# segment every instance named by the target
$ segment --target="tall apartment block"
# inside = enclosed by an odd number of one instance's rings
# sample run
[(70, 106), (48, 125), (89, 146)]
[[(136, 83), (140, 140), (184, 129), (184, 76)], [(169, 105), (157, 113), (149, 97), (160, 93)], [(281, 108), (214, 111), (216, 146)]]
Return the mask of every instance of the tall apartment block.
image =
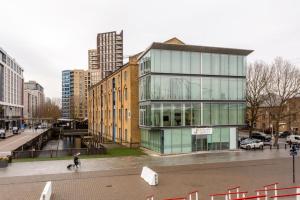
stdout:
[(23, 116), (23, 93), (24, 87), (23, 68), (10, 56), (0, 47), (0, 128), (5, 128), (7, 129), (12, 126), (20, 126)]
[(73, 70), (64, 70), (62, 73), (62, 116), (63, 118), (72, 119), (83, 119), (87, 118), (87, 97), (88, 91), (87, 93), (88, 88), (90, 85), (90, 79), (89, 70), (82, 70), (77, 69)]
[(24, 120), (36, 117), (39, 111), (40, 107), (41, 106), (42, 106), (45, 101), (44, 89), (40, 84), (35, 81), (29, 81), (24, 83)]
[(94, 70), (99, 69), (99, 65), (98, 58), (97, 49), (91, 49), (89, 50), (88, 51), (88, 69), (90, 70)]
[(115, 31), (112, 32), (100, 33), (97, 36), (97, 51), (99, 66), (101, 73), (101, 79), (102, 79), (109, 75), (121, 67), (122, 67), (123, 63), (123, 32), (122, 30), (119, 34)]
[(65, 70), (63, 71), (62, 72), (62, 118), (68, 119), (72, 118), (71, 113), (71, 97), (73, 94), (73, 88), (74, 90), (73, 81), (73, 71), (71, 70)]

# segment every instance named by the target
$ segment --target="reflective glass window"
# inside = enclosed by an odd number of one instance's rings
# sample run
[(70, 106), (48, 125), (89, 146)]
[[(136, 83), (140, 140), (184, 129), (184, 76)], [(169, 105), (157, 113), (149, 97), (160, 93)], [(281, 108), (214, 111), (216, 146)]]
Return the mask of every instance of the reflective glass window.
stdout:
[(190, 100), (191, 98), (191, 78), (189, 77), (182, 77), (182, 95), (184, 100)]
[(179, 51), (172, 51), (171, 56), (172, 60), (171, 67), (172, 73), (182, 73), (181, 62), (181, 52)]
[(236, 76), (238, 75), (237, 64), (237, 56), (235, 55), (230, 55), (229, 58), (229, 75)]
[(160, 96), (161, 94), (161, 99), (163, 99), (167, 100), (171, 98), (170, 91), (171, 91), (170, 88), (170, 78), (167, 76), (161, 76), (161, 91)]
[(219, 100), (220, 98), (220, 78), (211, 78), (211, 90), (212, 94), (211, 95), (211, 99), (215, 100)]
[(236, 125), (237, 123), (238, 113), (238, 109), (237, 104), (229, 104), (229, 124), (232, 125)]
[(171, 73), (171, 51), (165, 50), (161, 50), (161, 58), (160, 56), (161, 62), (161, 72), (170, 73)]
[(223, 103), (221, 104), (220, 105), (220, 123), (218, 124), (223, 125), (228, 125), (228, 117), (229, 113), (228, 108), (228, 104), (224, 103)]
[(171, 105), (169, 104), (164, 103), (163, 106), (163, 126), (171, 126)]
[(161, 126), (161, 104), (152, 104), (152, 125), (155, 126)]
[(211, 78), (205, 77), (203, 77), (202, 80), (202, 99), (205, 100), (210, 100), (211, 98)]
[(151, 67), (153, 72), (161, 72), (161, 59), (160, 50), (157, 49), (153, 50), (152, 48), (151, 53), (151, 61), (152, 67)]
[(220, 65), (220, 75), (228, 75), (229, 63), (229, 58), (228, 58), (229, 56), (225, 54), (221, 54), (223, 55), (220, 55), (220, 60), (221, 58)]
[(192, 53), (189, 52), (182, 52), (182, 73), (186, 74), (190, 74), (191, 72), (191, 58), (190, 54)]
[(186, 103), (184, 109), (184, 114), (185, 120), (184, 118), (185, 124), (183, 125), (187, 126), (190, 126), (191, 125), (192, 115), (192, 111), (191, 104)]
[(181, 104), (173, 104), (172, 107), (172, 126), (181, 126), (182, 124), (182, 109)]
[(200, 74), (201, 72), (201, 54), (197, 52), (191, 52), (191, 74)]
[(194, 100), (200, 100), (201, 98), (201, 78), (199, 77), (191, 77), (191, 99)]
[(220, 113), (219, 104), (211, 104), (211, 124), (214, 125), (218, 125), (220, 124), (219, 119)]
[(237, 79), (229, 79), (229, 99), (232, 100), (237, 100)]
[(211, 74), (214, 75), (219, 75), (220, 73), (220, 55), (218, 54), (211, 54), (211, 62), (212, 60), (211, 67)]
[(203, 106), (203, 112), (202, 110), (203, 114), (202, 115), (203, 119), (202, 122), (203, 120), (203, 125), (210, 125), (211, 123), (211, 115), (210, 104), (208, 103), (203, 103), (202, 106), (203, 104), (202, 108)]
[(211, 54), (207, 53), (202, 53), (202, 74), (211, 74)]
[(192, 106), (192, 124), (193, 126), (200, 125), (201, 125), (201, 103), (193, 103)]
[(182, 99), (182, 85), (183, 87), (182, 81), (182, 77), (170, 77), (171, 95), (171, 99), (175, 99), (180, 100)]
[(220, 78), (220, 99), (223, 100), (228, 100), (228, 93), (229, 93), (228, 89), (228, 85), (229, 83), (228, 78)]

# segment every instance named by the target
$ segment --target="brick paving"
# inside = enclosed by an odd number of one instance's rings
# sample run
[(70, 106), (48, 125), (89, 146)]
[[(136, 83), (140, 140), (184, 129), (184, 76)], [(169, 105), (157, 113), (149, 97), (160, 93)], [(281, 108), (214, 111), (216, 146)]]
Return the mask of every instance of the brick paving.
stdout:
[[(273, 159), (229, 162), (223, 163), (198, 164), (154, 167), (159, 174), (159, 186), (148, 186), (140, 177), (141, 168), (137, 168), (114, 170), (83, 172), (77, 172), (60, 174), (11, 177), (2, 177), (0, 180), (0, 199), (7, 200), (25, 200), (38, 199), (44, 185), (46, 181), (53, 180), (53, 200), (86, 200), (126, 200), (142, 200), (150, 194), (154, 194), (156, 200), (170, 197), (181, 196), (185, 196), (189, 191), (199, 190), (201, 199), (209, 199), (207, 194), (214, 193), (224, 192), (227, 187), (241, 185), (243, 190), (247, 190), (253, 194), (254, 190), (262, 187), (263, 185), (274, 182), (280, 182), (280, 186), (291, 186), (291, 171), (292, 167), (290, 158), (277, 158)], [(298, 173), (296, 183), (300, 185), (300, 169), (299, 171), (300, 161), (298, 157), (296, 160), (296, 173)]]

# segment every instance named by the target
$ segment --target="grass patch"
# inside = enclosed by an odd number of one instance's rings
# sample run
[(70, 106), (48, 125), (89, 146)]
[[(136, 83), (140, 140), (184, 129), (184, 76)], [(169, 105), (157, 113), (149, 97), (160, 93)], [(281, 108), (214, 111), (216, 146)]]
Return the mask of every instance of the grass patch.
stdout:
[[(139, 156), (146, 155), (142, 150), (138, 148), (133, 148), (119, 147), (117, 148), (109, 149), (107, 150), (107, 154), (93, 155), (82, 155), (81, 154), (80, 159), (84, 159), (103, 158), (115, 157), (134, 156)], [(72, 160), (73, 158), (73, 156), (64, 156), (62, 157), (44, 158), (29, 158), (13, 159), (12, 161), (13, 163), (20, 162), (25, 162), (42, 161), (61, 160)]]

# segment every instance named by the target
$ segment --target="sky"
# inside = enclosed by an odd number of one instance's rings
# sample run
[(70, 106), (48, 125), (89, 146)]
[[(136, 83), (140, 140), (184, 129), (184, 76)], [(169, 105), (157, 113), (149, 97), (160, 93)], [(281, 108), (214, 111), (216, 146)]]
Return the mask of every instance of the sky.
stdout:
[(188, 44), (210, 46), (250, 49), (255, 50), (248, 58), (248, 63), (259, 59), (270, 63), (275, 57), (280, 56), (289, 60), (296, 65), (300, 66), (300, 0), (295, 0), (83, 0), (0, 0), (0, 46), (24, 68), (24, 81), (35, 80), (43, 86), (47, 97), (61, 97), (61, 71), (68, 69), (88, 69), (88, 49), (96, 48), (96, 39), (97, 33), (124, 30), (124, 56), (132, 55), (147, 48), (153, 41), (162, 42), (175, 36)]

